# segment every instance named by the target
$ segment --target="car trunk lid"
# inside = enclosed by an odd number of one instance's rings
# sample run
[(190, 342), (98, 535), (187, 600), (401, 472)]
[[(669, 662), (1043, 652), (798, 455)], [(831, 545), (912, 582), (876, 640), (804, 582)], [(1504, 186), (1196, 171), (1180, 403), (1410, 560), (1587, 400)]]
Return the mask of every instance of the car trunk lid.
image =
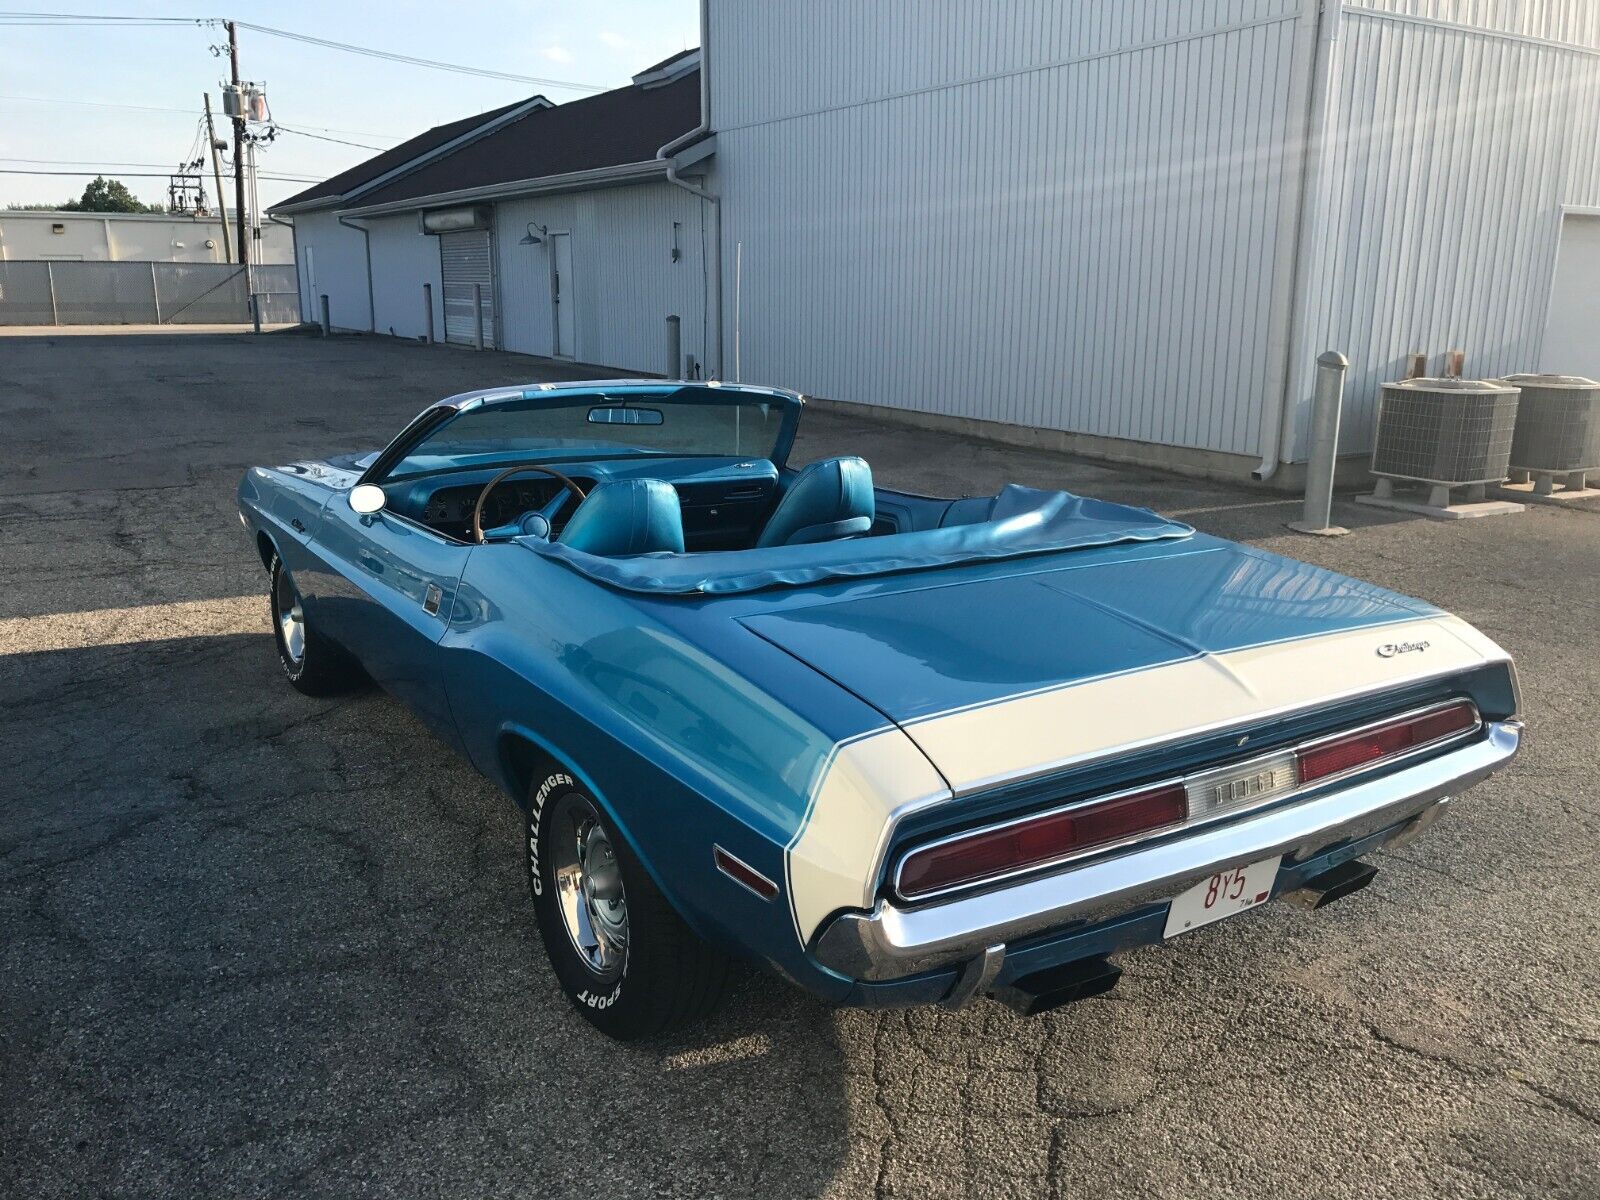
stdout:
[(745, 626), (848, 689), (906, 730), (958, 792), (1181, 736), (1479, 663), (1482, 658), (1465, 642), (1433, 630), (1437, 609), (1303, 563), (1213, 539), (1196, 539), (1182, 546), (1087, 562), (1080, 551), (1069, 564), (1035, 564), (963, 579), (928, 581), (875, 594), (778, 607), (741, 618)]

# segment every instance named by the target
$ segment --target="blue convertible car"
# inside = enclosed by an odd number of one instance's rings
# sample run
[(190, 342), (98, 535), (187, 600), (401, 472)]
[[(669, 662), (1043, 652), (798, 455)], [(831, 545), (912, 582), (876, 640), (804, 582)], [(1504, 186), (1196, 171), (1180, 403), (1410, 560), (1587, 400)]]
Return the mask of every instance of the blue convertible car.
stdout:
[(610, 381), (469, 392), (428, 407), (383, 452), (249, 470), (238, 492), (243, 519), (268, 570), (278, 653), (292, 685), (318, 695), (371, 676), (509, 793), (525, 812), (527, 874), (543, 942), (561, 984), (587, 1019), (617, 1038), (644, 1036), (706, 1013), (736, 958), (752, 959), (832, 1002), (868, 1006), (963, 1003), (985, 994), (1034, 1012), (1112, 987), (1116, 952), (1165, 939), (1281, 896), (1311, 908), (1362, 887), (1374, 873), (1360, 856), (1424, 830), (1459, 792), (1509, 761), (1520, 741), (1516, 676), (1508, 655), (1469, 625), (1425, 603), (1188, 528), (1145, 510), (1012, 485), (989, 497), (937, 499), (877, 487), (860, 457), (787, 465), (804, 401), (792, 392), (721, 384)]

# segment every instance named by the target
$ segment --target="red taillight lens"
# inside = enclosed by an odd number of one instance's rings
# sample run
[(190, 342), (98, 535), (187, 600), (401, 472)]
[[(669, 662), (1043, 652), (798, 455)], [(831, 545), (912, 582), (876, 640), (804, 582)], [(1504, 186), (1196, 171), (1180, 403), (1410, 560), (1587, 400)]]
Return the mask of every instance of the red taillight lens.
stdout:
[(1129, 836), (1181, 823), (1187, 814), (1186, 794), (1182, 786), (1175, 784), (1139, 792), (956, 839), (909, 854), (900, 867), (897, 889), (907, 899), (926, 895), (971, 882), (1036, 867), (1084, 849), (1115, 842)]
[(1302, 786), (1317, 779), (1326, 778), (1418, 748), (1452, 735), (1476, 729), (1480, 717), (1473, 703), (1463, 701), (1427, 713), (1346, 735), (1336, 736), (1297, 750), (1298, 780)]

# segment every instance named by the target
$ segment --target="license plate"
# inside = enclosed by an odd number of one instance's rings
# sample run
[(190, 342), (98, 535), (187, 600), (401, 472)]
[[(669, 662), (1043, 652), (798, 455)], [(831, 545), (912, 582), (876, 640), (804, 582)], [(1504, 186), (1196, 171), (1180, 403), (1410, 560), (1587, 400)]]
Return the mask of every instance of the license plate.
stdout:
[(1245, 866), (1217, 873), (1180, 894), (1171, 903), (1163, 937), (1169, 938), (1254, 907), (1266, 901), (1271, 895), (1280, 863), (1281, 855)]

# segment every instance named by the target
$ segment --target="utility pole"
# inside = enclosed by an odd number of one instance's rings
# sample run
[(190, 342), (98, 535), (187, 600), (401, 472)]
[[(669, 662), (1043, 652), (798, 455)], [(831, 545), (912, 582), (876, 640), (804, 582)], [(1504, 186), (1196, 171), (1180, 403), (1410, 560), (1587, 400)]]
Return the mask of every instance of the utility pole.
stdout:
[(215, 134), (210, 96), (208, 91), (204, 96), (204, 108), (208, 143), (216, 188), (224, 249), (224, 262), (233, 262), (228, 215), (222, 181), (217, 139)]
[(233, 118), (235, 191), (239, 254), (239, 264), (247, 266), (250, 260), (250, 250), (247, 237), (247, 219), (245, 201), (244, 155), (245, 121), (243, 94), (239, 89), (240, 81), (237, 31), (235, 21), (225, 21), (228, 36), (231, 73), (231, 82), (234, 88), (237, 110)]

